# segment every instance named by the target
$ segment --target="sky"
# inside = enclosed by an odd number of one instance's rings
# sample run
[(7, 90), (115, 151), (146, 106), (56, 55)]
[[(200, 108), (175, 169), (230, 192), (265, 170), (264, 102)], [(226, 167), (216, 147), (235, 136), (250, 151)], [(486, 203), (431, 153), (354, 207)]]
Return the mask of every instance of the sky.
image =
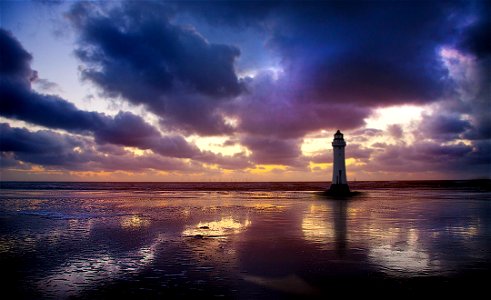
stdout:
[(114, 1), (23, 1), (0, 1), (0, 180), (125, 181), (330, 181), (332, 169), (332, 138), (338, 128), (344, 133), (348, 181), (361, 180), (473, 179), (491, 178), (491, 1)]

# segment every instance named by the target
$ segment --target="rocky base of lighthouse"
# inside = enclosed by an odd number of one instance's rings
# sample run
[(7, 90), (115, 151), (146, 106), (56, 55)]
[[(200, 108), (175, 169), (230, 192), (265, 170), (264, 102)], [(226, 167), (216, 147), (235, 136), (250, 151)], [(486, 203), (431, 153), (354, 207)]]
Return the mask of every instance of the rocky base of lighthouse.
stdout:
[(351, 192), (349, 188), (348, 184), (332, 184), (327, 192), (327, 194), (335, 196), (342, 196), (351, 195)]

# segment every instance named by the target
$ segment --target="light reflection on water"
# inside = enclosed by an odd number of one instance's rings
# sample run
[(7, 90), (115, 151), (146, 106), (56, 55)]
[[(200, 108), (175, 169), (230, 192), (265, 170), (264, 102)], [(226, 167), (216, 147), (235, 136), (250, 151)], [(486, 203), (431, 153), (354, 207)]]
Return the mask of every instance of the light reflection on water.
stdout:
[(150, 225), (150, 221), (144, 218), (137, 215), (132, 215), (130, 216), (122, 216), (121, 219), (120, 223), (122, 228), (127, 229), (134, 229), (139, 228), (146, 227)]
[(123, 257), (115, 257), (106, 251), (102, 251), (74, 257), (69, 259), (63, 263), (63, 265), (53, 270), (46, 276), (40, 279), (37, 283), (38, 289), (43, 291), (49, 296), (53, 296), (57, 298), (75, 296), (85, 289), (104, 284), (116, 278), (132, 274), (136, 274), (144, 268), (152, 263), (155, 258), (155, 254), (159, 246), (164, 239), (161, 235), (148, 245), (145, 245), (138, 249), (125, 253)]
[(439, 262), (430, 260), (429, 249), (424, 248), (424, 244), (418, 241), (419, 237), (419, 231), (413, 228), (408, 230), (397, 228), (391, 228), (381, 233), (374, 234), (374, 240), (376, 241), (369, 245), (369, 259), (375, 264), (384, 267), (387, 271), (397, 275), (396, 271), (401, 273), (399, 275), (415, 274), (422, 275), (428, 272), (434, 271), (438, 271), (439, 267)]
[(331, 218), (326, 218), (326, 210), (330, 211), (325, 202), (320, 204), (311, 204), (307, 211), (305, 213), (302, 219), (302, 229), (304, 237), (307, 241), (318, 244), (323, 245), (327, 244), (333, 240), (335, 236), (335, 230), (334, 225)]
[(183, 232), (183, 236), (200, 237), (223, 237), (230, 234), (237, 234), (244, 230), (251, 225), (251, 221), (247, 219), (243, 223), (235, 221), (232, 217), (225, 217), (218, 221), (206, 222), (200, 222), (196, 225), (187, 226)]
[(463, 198), (458, 197), (459, 191), (433, 190), (368, 190), (352, 200), (325, 199), (312, 192), (259, 192), (221, 191), (147, 192), (61, 191), (37, 192), (9, 191), (0, 193), (0, 252), (5, 274), (16, 272), (24, 275), (15, 283), (17, 289), (27, 293), (26, 298), (82, 296), (94, 291), (104, 291), (105, 287), (123, 279), (137, 288), (151, 284), (151, 289), (167, 289), (181, 285), (183, 290), (201, 292), (211, 285), (232, 297), (254, 298), (264, 289), (283, 293), (304, 294), (319, 293), (332, 276), (357, 276), (361, 274), (381, 274), (390, 278), (422, 276), (444, 276), (481, 268), (487, 270), (491, 257), (489, 247), (491, 236), (491, 197), (489, 193), (473, 194), (462, 192)]

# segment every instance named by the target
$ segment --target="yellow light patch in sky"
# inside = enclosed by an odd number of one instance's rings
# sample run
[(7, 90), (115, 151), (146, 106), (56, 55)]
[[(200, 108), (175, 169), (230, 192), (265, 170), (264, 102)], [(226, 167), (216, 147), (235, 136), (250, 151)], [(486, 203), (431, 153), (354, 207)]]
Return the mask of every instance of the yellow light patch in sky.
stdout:
[(234, 173), (234, 170), (226, 169), (221, 169), (221, 172), (225, 175), (230, 175)]
[[(319, 163), (309, 162), (309, 168), (311, 171), (315, 171), (318, 170), (318, 169), (322, 170), (326, 170), (332, 168), (332, 163)], [(313, 169), (317, 169), (315, 170)]]
[(221, 167), (217, 164), (213, 164), (203, 163), (203, 166), (209, 169), (215, 170), (219, 170), (220, 168)]
[(77, 177), (87, 178), (90, 177), (108, 177), (114, 173), (115, 172), (103, 171), (71, 171), (73, 172), (69, 172), (69, 174), (74, 176)]
[(270, 165), (264, 164), (260, 165), (256, 165), (254, 169), (251, 168), (247, 169), (247, 171), (253, 174), (262, 174), (270, 172), (274, 170), (281, 170), (283, 171), (287, 169), (287, 167), (283, 165), (278, 165), (272, 164)]
[[(364, 120), (366, 124), (366, 128), (371, 128), (384, 130), (384, 134), (371, 137), (366, 142), (362, 143), (363, 146), (368, 147), (374, 143), (395, 144), (402, 142), (410, 144), (414, 142), (415, 138), (411, 133), (415, 130), (421, 121), (424, 114), (431, 113), (432, 109), (431, 106), (401, 105), (403, 106), (394, 106), (376, 109), (369, 117)], [(402, 130), (402, 137), (395, 137), (391, 135), (389, 131), (390, 125), (399, 125)]]
[(320, 138), (316, 137), (317, 138), (305, 138), (301, 146), (301, 150), (303, 155), (308, 156), (323, 151), (327, 152), (332, 150), (332, 144), (331, 146), (332, 138), (330, 137), (325, 137)]
[(348, 158), (346, 159), (345, 160), (346, 166), (355, 165), (357, 165), (357, 160), (354, 158)]
[(170, 174), (168, 171), (164, 171), (158, 170), (160, 171), (156, 171), (156, 175), (161, 176), (166, 176)]
[(21, 172), (34, 173), (51, 174), (51, 175), (56, 174), (61, 174), (64, 172), (57, 170), (50, 170), (45, 168), (45, 167), (38, 165), (31, 165), (30, 169), (26, 170), (17, 170)]
[(148, 150), (143, 150), (138, 148), (132, 147), (123, 147), (125, 151), (131, 152), (133, 155), (138, 156), (142, 156), (147, 154), (151, 154), (153, 153), (152, 150), (146, 149)]
[(209, 137), (202, 137), (194, 135), (187, 138), (186, 139), (188, 142), (193, 143), (202, 151), (209, 151), (218, 154), (229, 156), (243, 152), (248, 152), (244, 147), (239, 144), (229, 145), (225, 146), (224, 143), (230, 138), (225, 136)]
[(401, 106), (395, 106), (380, 108), (376, 109), (369, 117), (364, 120), (367, 128), (372, 128), (384, 130), (386, 129), (388, 125), (394, 124), (403, 125), (408, 125), (412, 122), (421, 120), (421, 116), (422, 112), (429, 109), (423, 106), (407, 105)]
[(473, 145), (472, 141), (464, 139), (457, 139), (455, 140), (446, 142), (441, 144), (441, 145), (445, 146), (449, 146), (454, 145), (463, 144), (467, 146), (473, 146)]
[(71, 150), (74, 152), (78, 153), (82, 153), (83, 152), (82, 149), (82, 147), (81, 149), (78, 145), (77, 147), (75, 147)]

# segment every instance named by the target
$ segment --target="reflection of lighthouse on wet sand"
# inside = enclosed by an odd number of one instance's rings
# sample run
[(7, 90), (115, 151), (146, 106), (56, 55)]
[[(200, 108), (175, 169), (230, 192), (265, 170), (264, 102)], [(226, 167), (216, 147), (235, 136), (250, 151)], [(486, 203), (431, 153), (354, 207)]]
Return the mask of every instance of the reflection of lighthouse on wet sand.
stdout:
[(350, 190), (347, 182), (345, 160), (345, 149), (346, 143), (344, 140), (343, 135), (338, 129), (334, 136), (334, 139), (332, 143), (333, 149), (333, 170), (332, 183), (329, 190), (329, 193), (335, 195), (345, 195), (350, 194)]

